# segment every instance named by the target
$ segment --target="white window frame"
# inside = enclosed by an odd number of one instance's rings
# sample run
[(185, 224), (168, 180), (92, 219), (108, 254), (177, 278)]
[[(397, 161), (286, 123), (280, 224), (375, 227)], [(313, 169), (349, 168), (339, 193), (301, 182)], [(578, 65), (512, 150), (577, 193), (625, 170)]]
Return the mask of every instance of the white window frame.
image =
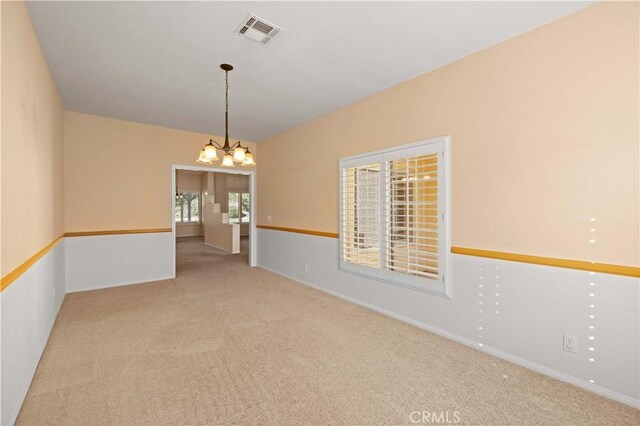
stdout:
[[(202, 194), (200, 191), (191, 190), (187, 191), (183, 191), (183, 193), (189, 193), (198, 194), (197, 201), (198, 199), (198, 221), (184, 221), (185, 209), (185, 204), (183, 198), (180, 208), (180, 220), (175, 220), (175, 214), (174, 216), (174, 220), (176, 224), (181, 225), (195, 225), (202, 224)], [(175, 199), (174, 202), (175, 204)]]
[(247, 221), (242, 221), (240, 216), (242, 203), (241, 199), (243, 194), (249, 195), (249, 204), (251, 204), (250, 193), (246, 190), (227, 190), (227, 210), (229, 213), (229, 195), (233, 194), (237, 194), (239, 203), (238, 208), (238, 222), (231, 222), (231, 218), (229, 218), (229, 223), (240, 224), (246, 224), (250, 223), (250, 213), (247, 217)]
[[(342, 158), (339, 161), (339, 265), (341, 270), (387, 283), (450, 298), (451, 294), (450, 241), (451, 191), (451, 181), (450, 168), (451, 160), (450, 135), (420, 141), (409, 144)], [(383, 266), (386, 256), (386, 236), (384, 230), (386, 223), (385, 199), (386, 193), (386, 161), (432, 154), (438, 152), (438, 193), (440, 202), (439, 206), (438, 253), (439, 262), (438, 279), (434, 280), (387, 270)], [(343, 260), (343, 169), (371, 164), (380, 163), (380, 225), (381, 229), (380, 254), (380, 269), (356, 264)]]

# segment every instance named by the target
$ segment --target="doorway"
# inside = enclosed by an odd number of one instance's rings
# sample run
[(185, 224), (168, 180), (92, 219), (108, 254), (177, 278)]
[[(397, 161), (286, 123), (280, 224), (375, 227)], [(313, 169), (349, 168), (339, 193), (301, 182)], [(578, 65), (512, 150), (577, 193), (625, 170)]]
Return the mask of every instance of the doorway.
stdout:
[(173, 276), (176, 277), (177, 267), (177, 256), (196, 251), (204, 262), (209, 256), (233, 256), (233, 260), (244, 259), (252, 267), (257, 264), (256, 247), (256, 239), (257, 235), (254, 216), (255, 206), (255, 171), (200, 166), (172, 165), (172, 175), (171, 196), (173, 200), (172, 207), (172, 242)]

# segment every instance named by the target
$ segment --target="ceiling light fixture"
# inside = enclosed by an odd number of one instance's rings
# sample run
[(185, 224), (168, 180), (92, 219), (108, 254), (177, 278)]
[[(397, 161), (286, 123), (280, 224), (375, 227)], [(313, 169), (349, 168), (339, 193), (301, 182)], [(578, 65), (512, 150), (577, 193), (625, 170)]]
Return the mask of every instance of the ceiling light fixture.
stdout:
[(248, 147), (243, 147), (239, 141), (232, 145), (229, 144), (228, 127), (228, 75), (229, 71), (233, 70), (233, 66), (228, 64), (221, 64), (220, 67), (225, 73), (225, 142), (222, 146), (217, 142), (212, 139), (203, 147), (197, 160), (198, 163), (207, 164), (213, 164), (213, 162), (218, 160), (217, 150), (223, 151), (223, 157), (221, 165), (225, 167), (234, 167), (234, 162), (239, 162), (244, 166), (256, 165), (253, 156)]

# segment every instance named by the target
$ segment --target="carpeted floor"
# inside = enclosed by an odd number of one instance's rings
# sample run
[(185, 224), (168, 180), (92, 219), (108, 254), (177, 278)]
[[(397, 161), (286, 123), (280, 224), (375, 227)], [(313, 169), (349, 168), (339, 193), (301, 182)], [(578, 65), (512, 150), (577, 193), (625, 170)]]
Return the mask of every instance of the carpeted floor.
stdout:
[(18, 424), (98, 425), (173, 424), (410, 424), (417, 419), (426, 424), (447, 421), (474, 424), (602, 424), (640, 424), (640, 412), (469, 348), (262, 270), (248, 268), (245, 255), (227, 255), (203, 245), (200, 238), (188, 238), (178, 242), (178, 279), (67, 295), (19, 417)]

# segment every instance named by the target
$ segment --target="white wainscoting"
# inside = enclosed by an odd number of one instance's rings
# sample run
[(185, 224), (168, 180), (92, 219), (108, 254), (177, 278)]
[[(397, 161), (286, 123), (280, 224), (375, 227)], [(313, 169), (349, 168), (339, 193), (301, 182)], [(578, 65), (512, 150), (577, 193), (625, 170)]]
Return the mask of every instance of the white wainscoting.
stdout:
[(60, 241), (57, 245), (35, 263), (23, 274), (0, 293), (1, 317), (1, 416), (0, 420), (2, 425), (10, 425), (14, 423), (27, 392), (65, 295), (65, 241)]
[(172, 236), (170, 232), (153, 233), (70, 237), (65, 239), (66, 249), (66, 289), (69, 293), (173, 278)]
[[(258, 233), (258, 266), (446, 337), (471, 346), (529, 368), (638, 408), (640, 375), (640, 283), (634, 278), (460, 255), (452, 255), (452, 299), (447, 299), (347, 273), (338, 269), (338, 239), (261, 229)], [(563, 350), (563, 333), (578, 337), (578, 352), (574, 354)]]

